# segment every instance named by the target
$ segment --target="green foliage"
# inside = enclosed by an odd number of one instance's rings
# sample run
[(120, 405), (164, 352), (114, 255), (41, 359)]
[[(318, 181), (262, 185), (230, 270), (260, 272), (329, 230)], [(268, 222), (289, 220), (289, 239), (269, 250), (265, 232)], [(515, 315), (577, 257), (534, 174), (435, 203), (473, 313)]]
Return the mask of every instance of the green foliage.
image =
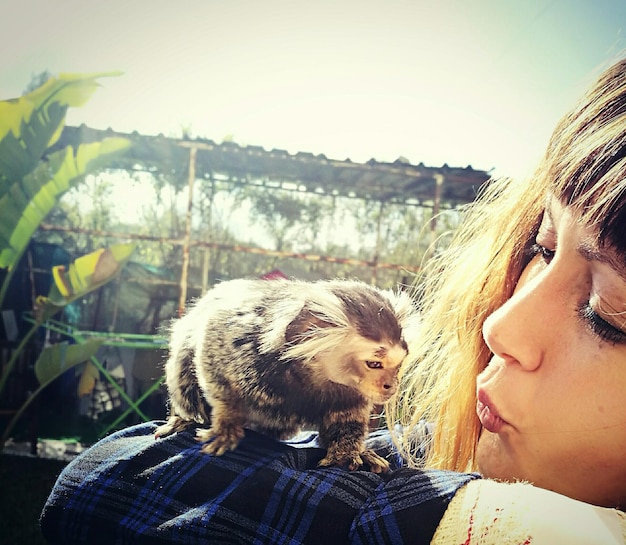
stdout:
[[(112, 138), (92, 143), (52, 150), (62, 133), (67, 109), (84, 105), (98, 86), (97, 79), (117, 73), (100, 73), (88, 75), (65, 74), (55, 78), (50, 78), (37, 88), (16, 99), (0, 101), (0, 267), (7, 270), (0, 292), (0, 308), (16, 266), (40, 224), (55, 206), (61, 196), (88, 174), (104, 168), (111, 158), (120, 154), (130, 146), (130, 142), (120, 138)], [(88, 256), (70, 266), (66, 276), (62, 270), (56, 270), (55, 283), (49, 297), (39, 297), (34, 325), (21, 341), (0, 376), (0, 395), (21, 351), (40, 325), (61, 308), (73, 300), (103, 285), (117, 274), (121, 266), (128, 258), (132, 249), (123, 245), (107, 250), (101, 250), (96, 257)], [(62, 347), (44, 351), (35, 371), (41, 384), (17, 412), (0, 440), (0, 449), (13, 425), (35, 396), (64, 370), (89, 358), (92, 350), (98, 349), (91, 343), (81, 349), (73, 348), (57, 354)]]
[(56, 204), (59, 197), (74, 184), (82, 180), (86, 173), (104, 167), (112, 155), (126, 148), (128, 143), (122, 139), (108, 139), (104, 141), (80, 145), (76, 153), (69, 147), (49, 155), (46, 161), (38, 164), (33, 171), (25, 175), (20, 182), (12, 183), (8, 191), (0, 198), (0, 268), (9, 268), (16, 264), (34, 233), (44, 219)]
[(38, 358), (35, 364), (35, 374), (40, 386), (45, 386), (57, 378), (66, 371), (82, 363), (91, 359), (96, 353), (105, 339), (89, 339), (85, 343), (79, 344), (70, 344), (66, 342), (58, 343), (44, 348)]
[(32, 75), (30, 80), (22, 94), (27, 94), (31, 92), (45, 84), (46, 82), (54, 77), (54, 74), (47, 70), (45, 70), (37, 74)]
[[(57, 266), (52, 269), (54, 281), (47, 297), (39, 296), (37, 300), (34, 324), (22, 340), (4, 369), (0, 381), (0, 395), (20, 353), (40, 326), (47, 320), (68, 304), (103, 286), (115, 277), (130, 257), (134, 249), (135, 244), (120, 244), (107, 249), (102, 249), (77, 259), (67, 267)], [(11, 430), (19, 418), (37, 395), (50, 383), (67, 370), (92, 358), (102, 343), (102, 340), (89, 340), (82, 344), (69, 346), (63, 343), (44, 348), (35, 365), (35, 373), (40, 386), (32, 393), (18, 410), (0, 438), (0, 451)]]
[(265, 188), (255, 189), (250, 189), (249, 196), (254, 204), (252, 211), (252, 218), (262, 224), (268, 231), (274, 240), (276, 249), (281, 250), (288, 249), (288, 241), (300, 241), (307, 240), (313, 242), (318, 231), (325, 208), (322, 197), (309, 194), (304, 195), (297, 193), (281, 191), (269, 191)]
[(36, 321), (41, 324), (51, 317), (64, 307), (76, 300), (105, 285), (118, 274), (129, 259), (137, 246), (133, 243), (115, 245), (105, 249), (100, 249), (80, 257), (68, 266), (55, 266), (52, 270), (54, 281), (47, 297), (41, 296), (37, 297), (35, 312)]
[(97, 79), (114, 73), (101, 73), (89, 75), (77, 75), (67, 74), (47, 80), (42, 86), (17, 99), (0, 101), (0, 267), (9, 270), (0, 291), (0, 307), (16, 265), (23, 254), (34, 232), (56, 204), (61, 195), (74, 185), (83, 180), (85, 175), (103, 168), (111, 158), (121, 153), (131, 145), (127, 140), (118, 138), (105, 139), (100, 142), (79, 145), (76, 150), (69, 146), (49, 153), (49, 148), (57, 142), (62, 132), (67, 108), (81, 106), (86, 102), (98, 86)]
[[(46, 150), (56, 143), (62, 131), (68, 106), (77, 107), (84, 105), (98, 86), (97, 79), (106, 76), (116, 75), (119, 73), (100, 73), (89, 75), (66, 74), (48, 80), (40, 87), (21, 97), (0, 102), (0, 188), (6, 189), (8, 185), (20, 180), (35, 168)], [(1, 196), (5, 191), (0, 190)]]
[(66, 371), (94, 357), (103, 340), (96, 339), (80, 344), (70, 345), (66, 343), (60, 343), (44, 348), (35, 365), (35, 372), (39, 386), (27, 399), (17, 411), (6, 427), (0, 439), (0, 451), (4, 446), (12, 429), (21, 416), (44, 388)]

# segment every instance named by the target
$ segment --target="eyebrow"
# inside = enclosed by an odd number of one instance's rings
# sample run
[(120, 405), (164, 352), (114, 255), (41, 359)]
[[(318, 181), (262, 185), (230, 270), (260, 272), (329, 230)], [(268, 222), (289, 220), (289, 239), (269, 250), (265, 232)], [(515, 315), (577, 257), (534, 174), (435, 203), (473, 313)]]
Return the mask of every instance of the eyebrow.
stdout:
[(384, 358), (387, 354), (387, 348), (383, 346), (379, 346), (377, 350), (375, 350), (374, 355), (375, 357)]
[[(626, 283), (626, 264), (614, 252), (608, 251), (600, 251), (597, 245), (588, 240), (584, 240), (577, 246), (577, 253), (587, 261), (596, 261), (607, 265), (613, 269), (621, 278)], [(551, 225), (554, 225), (554, 219), (551, 207), (551, 199), (548, 197), (544, 210), (544, 214), (547, 215)]]

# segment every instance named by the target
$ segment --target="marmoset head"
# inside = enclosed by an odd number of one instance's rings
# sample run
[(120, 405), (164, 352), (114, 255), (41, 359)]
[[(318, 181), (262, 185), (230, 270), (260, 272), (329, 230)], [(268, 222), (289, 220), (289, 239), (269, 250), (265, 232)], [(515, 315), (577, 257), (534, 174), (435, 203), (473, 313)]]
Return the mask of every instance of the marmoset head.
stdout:
[(314, 377), (320, 381), (327, 380), (353, 388), (374, 404), (384, 404), (397, 390), (399, 368), (409, 352), (404, 338), (401, 320), (410, 318), (407, 309), (410, 302), (408, 297), (382, 291), (362, 283), (345, 281), (335, 281), (322, 284), (326, 293), (318, 298), (312, 296), (288, 326), (284, 335), (288, 345), (282, 357), (299, 359), (315, 370)]
[(333, 350), (319, 354), (317, 363), (328, 380), (356, 389), (374, 404), (382, 404), (388, 401), (396, 392), (398, 385), (398, 372), (408, 352), (404, 341), (393, 343), (386, 340), (378, 342), (364, 337), (356, 333), (352, 333), (346, 337), (342, 345)]

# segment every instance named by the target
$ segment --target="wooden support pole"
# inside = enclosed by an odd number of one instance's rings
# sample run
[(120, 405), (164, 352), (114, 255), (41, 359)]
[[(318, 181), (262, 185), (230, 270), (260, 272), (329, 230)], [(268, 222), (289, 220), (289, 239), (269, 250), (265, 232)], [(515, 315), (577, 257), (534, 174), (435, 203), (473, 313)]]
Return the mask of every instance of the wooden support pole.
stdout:
[(380, 257), (381, 241), (381, 237), (382, 219), (384, 208), (384, 201), (380, 201), (379, 206), (379, 212), (377, 220), (376, 242), (375, 245), (375, 254), (373, 260), (371, 283), (372, 285), (376, 285), (377, 281), (378, 264)]
[(444, 176), (441, 174), (434, 174), (435, 184), (435, 189), (434, 200), (431, 219), (430, 222), (430, 229), (433, 236), (436, 230), (437, 221), (440, 210), (441, 204), (442, 188), (444, 181)]
[(441, 206), (442, 188), (444, 181), (444, 176), (441, 174), (434, 174), (435, 184), (435, 190), (432, 214), (429, 222), (430, 232), (430, 244), (427, 253), (425, 257), (427, 258), (434, 254), (436, 238), (437, 238), (436, 229)]
[(192, 222), (193, 191), (194, 187), (197, 147), (190, 147), (188, 184), (188, 200), (186, 218), (185, 235), (183, 245), (182, 265), (180, 285), (180, 292), (178, 308), (178, 314), (180, 317), (184, 313), (187, 296), (188, 276), (190, 257), (190, 250)]

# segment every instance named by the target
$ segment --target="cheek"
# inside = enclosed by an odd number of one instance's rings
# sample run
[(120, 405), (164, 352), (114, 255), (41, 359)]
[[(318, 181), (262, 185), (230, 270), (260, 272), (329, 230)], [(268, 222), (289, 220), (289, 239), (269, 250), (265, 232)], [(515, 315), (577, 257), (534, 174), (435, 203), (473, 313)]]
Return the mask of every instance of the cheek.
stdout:
[(601, 372), (589, 369), (598, 365), (583, 359), (580, 350), (577, 354), (572, 350), (565, 350), (563, 356), (564, 360), (571, 362), (570, 366), (543, 370), (543, 376), (537, 381), (535, 392), (527, 401), (527, 415), (533, 415), (534, 425), (547, 431), (585, 431), (614, 425), (626, 421), (626, 380), (621, 376), (604, 376)]
[(620, 429), (622, 434), (626, 426), (626, 378), (623, 373), (619, 375), (611, 374), (604, 375), (601, 370), (593, 374), (589, 373), (586, 377), (581, 377), (577, 384), (577, 389), (572, 388), (572, 397), (578, 400), (578, 403), (570, 403), (571, 408), (576, 408), (583, 430), (603, 430)]

